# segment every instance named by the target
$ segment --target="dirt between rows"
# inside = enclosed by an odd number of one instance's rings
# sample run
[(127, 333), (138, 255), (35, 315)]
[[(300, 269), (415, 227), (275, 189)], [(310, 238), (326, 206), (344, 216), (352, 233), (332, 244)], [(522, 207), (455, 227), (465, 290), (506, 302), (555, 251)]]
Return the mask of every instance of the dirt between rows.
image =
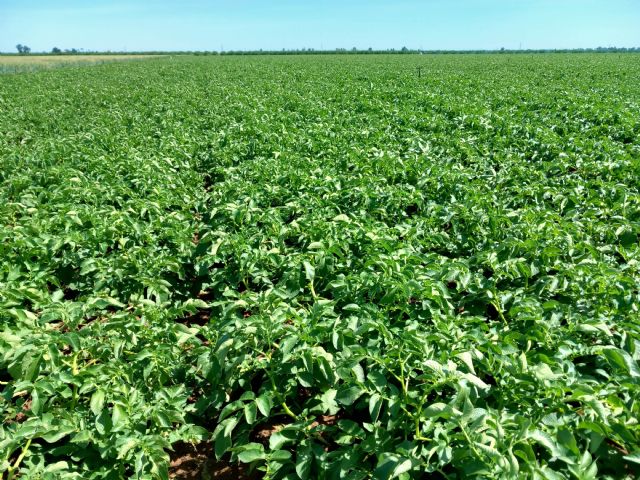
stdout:
[(248, 465), (239, 463), (235, 464), (223, 460), (219, 461), (214, 460), (213, 446), (212, 442), (203, 442), (197, 445), (185, 443), (181, 443), (174, 445), (174, 452), (171, 453), (171, 459), (169, 473), (170, 479), (181, 480), (258, 480), (260, 477), (257, 472), (250, 472)]
[[(195, 445), (181, 442), (174, 444), (173, 450), (170, 454), (170, 478), (176, 480), (257, 480), (263, 478), (262, 471), (250, 471), (249, 465), (240, 463), (232, 463), (226, 460), (215, 460), (213, 442), (207, 441)], [(259, 425), (253, 433), (252, 440), (266, 445), (271, 435), (287, 425), (277, 419), (272, 420)], [(318, 427), (324, 427), (336, 425), (339, 419), (339, 415), (321, 415), (309, 426), (312, 431)]]

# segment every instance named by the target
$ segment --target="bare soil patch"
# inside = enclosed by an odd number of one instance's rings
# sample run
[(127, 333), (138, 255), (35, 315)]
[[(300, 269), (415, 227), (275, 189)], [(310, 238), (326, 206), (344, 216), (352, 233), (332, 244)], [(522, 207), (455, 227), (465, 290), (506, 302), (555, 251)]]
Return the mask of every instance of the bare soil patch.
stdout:
[(235, 464), (224, 460), (216, 461), (214, 455), (212, 442), (203, 442), (197, 445), (185, 443), (179, 443), (174, 445), (174, 451), (170, 453), (171, 460), (169, 474), (171, 479), (178, 480), (257, 480), (261, 477), (259, 472), (250, 472), (248, 465), (240, 463)]

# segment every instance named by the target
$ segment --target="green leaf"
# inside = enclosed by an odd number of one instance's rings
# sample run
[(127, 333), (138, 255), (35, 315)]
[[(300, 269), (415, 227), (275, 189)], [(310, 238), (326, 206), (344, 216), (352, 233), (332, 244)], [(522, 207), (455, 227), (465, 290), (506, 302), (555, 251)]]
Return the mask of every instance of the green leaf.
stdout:
[(39, 355), (34, 356), (24, 369), (24, 380), (30, 381), (34, 381), (36, 377), (40, 367), (42, 360), (42, 354), (37, 354)]
[(90, 402), (90, 408), (93, 413), (97, 416), (102, 412), (104, 406), (105, 400), (105, 391), (99, 388), (92, 395)]
[(232, 432), (238, 423), (238, 419), (234, 417), (230, 417), (219, 423), (214, 432), (213, 436), (215, 440), (214, 445), (214, 450), (216, 458), (220, 459), (232, 445)]
[(474, 368), (473, 361), (472, 353), (468, 351), (466, 352), (462, 352), (456, 355), (459, 359), (463, 361), (464, 365), (465, 364), (472, 374), (476, 373)]
[(354, 386), (353, 387), (341, 388), (337, 393), (335, 398), (337, 402), (341, 403), (342, 405), (349, 406), (353, 404), (364, 392), (360, 387)]
[(319, 409), (324, 413), (333, 415), (337, 413), (340, 409), (339, 405), (337, 404), (336, 399), (337, 391), (334, 389), (329, 389), (319, 397), (320, 403)]
[(370, 382), (375, 386), (378, 391), (382, 391), (387, 385), (387, 380), (384, 374), (377, 370), (373, 370), (368, 373), (367, 377)]
[(257, 407), (256, 403), (252, 402), (251, 403), (247, 403), (244, 408), (244, 412), (245, 418), (248, 424), (251, 425), (255, 423), (257, 416)]
[(157, 425), (161, 427), (168, 428), (172, 427), (172, 422), (171, 420), (165, 412), (159, 411), (153, 415)]
[(245, 449), (238, 454), (238, 458), (241, 462), (246, 463), (250, 463), (259, 460), (265, 459), (265, 453), (264, 448), (262, 444), (254, 443), (249, 443), (243, 447)]
[(123, 442), (118, 450), (118, 459), (122, 459), (126, 458), (128, 452), (134, 447), (138, 444), (138, 440), (136, 438), (130, 437), (132, 438), (126, 438)]
[(53, 463), (49, 463), (46, 467), (44, 471), (47, 474), (52, 474), (52, 473), (68, 471), (70, 466), (68, 462), (64, 461), (60, 461)]
[(113, 426), (112, 420), (108, 410), (104, 409), (96, 419), (95, 425), (96, 427), (96, 431), (101, 435), (109, 434)]
[(42, 412), (42, 402), (40, 398), (40, 395), (37, 389), (34, 388), (31, 393), (31, 410), (34, 415), (40, 415)]
[(231, 448), (232, 444), (231, 438), (223, 435), (218, 435), (215, 439), (214, 446), (214, 450), (215, 456), (218, 460), (222, 458), (229, 448)]
[(49, 443), (55, 443), (59, 441), (63, 438), (75, 432), (75, 428), (71, 425), (64, 425), (59, 427), (55, 430), (47, 432), (40, 437)]
[(603, 353), (609, 362), (618, 367), (630, 375), (630, 376), (635, 378), (640, 377), (640, 369), (634, 359), (625, 351), (621, 349), (613, 347), (603, 347)]
[(429, 418), (436, 418), (441, 417), (448, 418), (451, 413), (451, 407), (443, 403), (437, 402), (430, 405), (424, 410), (424, 414)]
[(555, 380), (561, 376), (557, 374), (554, 374), (550, 367), (545, 363), (534, 365), (533, 370), (535, 375), (540, 381)]
[(272, 461), (280, 462), (284, 462), (290, 459), (292, 455), (291, 452), (284, 450), (278, 450), (271, 452), (269, 455), (269, 459)]
[(370, 396), (369, 402), (369, 411), (371, 418), (372, 422), (376, 422), (379, 417), (383, 403), (383, 398), (379, 394), (375, 393)]
[(92, 439), (92, 434), (90, 431), (86, 430), (82, 430), (72, 437), (71, 441), (72, 443), (76, 443), (81, 444), (90, 442)]
[(349, 217), (347, 215), (343, 214), (336, 215), (333, 219), (334, 222), (343, 222), (350, 223), (351, 221)]
[(566, 450), (559, 444), (547, 433), (540, 430), (534, 430), (528, 434), (528, 438), (534, 440), (546, 448), (552, 454), (552, 458), (556, 458), (561, 460), (571, 465), (575, 463), (572, 459), (568, 458)]
[(272, 433), (269, 439), (269, 448), (273, 451), (278, 450), (287, 443), (291, 443), (297, 439), (297, 431), (291, 428), (286, 428), (286, 427), (278, 431)]
[(306, 480), (310, 478), (313, 456), (312, 450), (309, 446), (305, 446), (298, 449), (296, 453), (296, 464), (295, 469), (298, 476), (302, 480)]
[(271, 396), (265, 393), (261, 395), (255, 400), (257, 407), (261, 414), (265, 417), (269, 417), (270, 412), (273, 407), (273, 402)]
[(623, 456), (624, 459), (628, 461), (633, 463), (640, 464), (640, 452), (634, 452), (634, 453), (627, 455)]
[(113, 405), (111, 420), (113, 427), (117, 429), (121, 426), (126, 422), (128, 416), (125, 407), (118, 403)]
[(304, 261), (303, 263), (305, 272), (305, 276), (308, 281), (313, 281), (315, 277), (315, 269), (308, 261)]
[(412, 466), (411, 460), (395, 455), (387, 455), (379, 462), (373, 474), (373, 478), (379, 480), (396, 478), (405, 473), (411, 470)]
[(460, 373), (459, 375), (470, 383), (482, 390), (487, 390), (491, 387), (475, 375), (468, 373)]

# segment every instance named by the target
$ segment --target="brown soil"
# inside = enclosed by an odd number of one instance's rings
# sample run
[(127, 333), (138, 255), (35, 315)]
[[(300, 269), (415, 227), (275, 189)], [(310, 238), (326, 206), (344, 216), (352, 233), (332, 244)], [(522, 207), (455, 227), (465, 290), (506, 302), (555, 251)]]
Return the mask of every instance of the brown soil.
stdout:
[(322, 415), (317, 417), (315, 421), (310, 425), (310, 430), (320, 426), (331, 426), (336, 425), (340, 417), (337, 415)]
[(206, 468), (203, 473), (202, 479), (205, 480), (213, 479), (222, 480), (258, 480), (261, 476), (259, 471), (249, 472), (249, 469), (247, 465), (240, 463), (236, 464), (232, 464), (222, 461), (207, 464)]
[(174, 451), (170, 453), (170, 471), (169, 469), (170, 478), (184, 480), (200, 480), (203, 466), (209, 457), (213, 455), (213, 448), (211, 442), (203, 442), (197, 445), (185, 443), (178, 443), (173, 445)]
[(195, 325), (199, 326), (203, 326), (208, 324), (210, 319), (210, 310), (200, 310), (193, 315), (189, 315), (177, 320), (180, 323), (190, 327)]
[(259, 472), (249, 472), (248, 466), (240, 463), (233, 464), (223, 460), (216, 461), (214, 455), (212, 442), (203, 442), (197, 445), (185, 443), (178, 443), (173, 445), (174, 451), (170, 453), (170, 466), (169, 475), (171, 479), (178, 480), (207, 480), (211, 479), (222, 480), (258, 480), (260, 477)]
[(277, 432), (284, 428), (287, 425), (281, 421), (274, 419), (258, 425), (254, 430), (251, 437), (252, 441), (262, 443), (265, 445), (267, 444), (269, 439), (273, 433)]
[[(203, 308), (198, 310), (195, 314), (190, 314), (180, 319), (175, 320), (189, 327), (196, 325), (199, 326), (203, 326), (209, 324), (211, 312), (210, 308)], [(213, 297), (212, 292), (204, 291), (200, 291), (196, 297), (198, 299), (203, 301), (208, 302), (212, 301)]]

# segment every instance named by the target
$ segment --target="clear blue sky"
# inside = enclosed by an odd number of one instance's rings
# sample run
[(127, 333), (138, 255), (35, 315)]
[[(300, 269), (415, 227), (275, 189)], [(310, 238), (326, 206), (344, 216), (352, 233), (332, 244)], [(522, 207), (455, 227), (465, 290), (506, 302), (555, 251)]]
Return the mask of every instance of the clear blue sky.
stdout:
[(0, 51), (14, 51), (17, 43), (27, 44), (34, 51), (49, 51), (52, 47), (100, 50), (187, 50), (314, 48), (391, 48), (460, 49), (531, 48), (571, 48), (609, 46), (640, 47), (640, 0), (279, 0), (175, 0), (0, 0)]

